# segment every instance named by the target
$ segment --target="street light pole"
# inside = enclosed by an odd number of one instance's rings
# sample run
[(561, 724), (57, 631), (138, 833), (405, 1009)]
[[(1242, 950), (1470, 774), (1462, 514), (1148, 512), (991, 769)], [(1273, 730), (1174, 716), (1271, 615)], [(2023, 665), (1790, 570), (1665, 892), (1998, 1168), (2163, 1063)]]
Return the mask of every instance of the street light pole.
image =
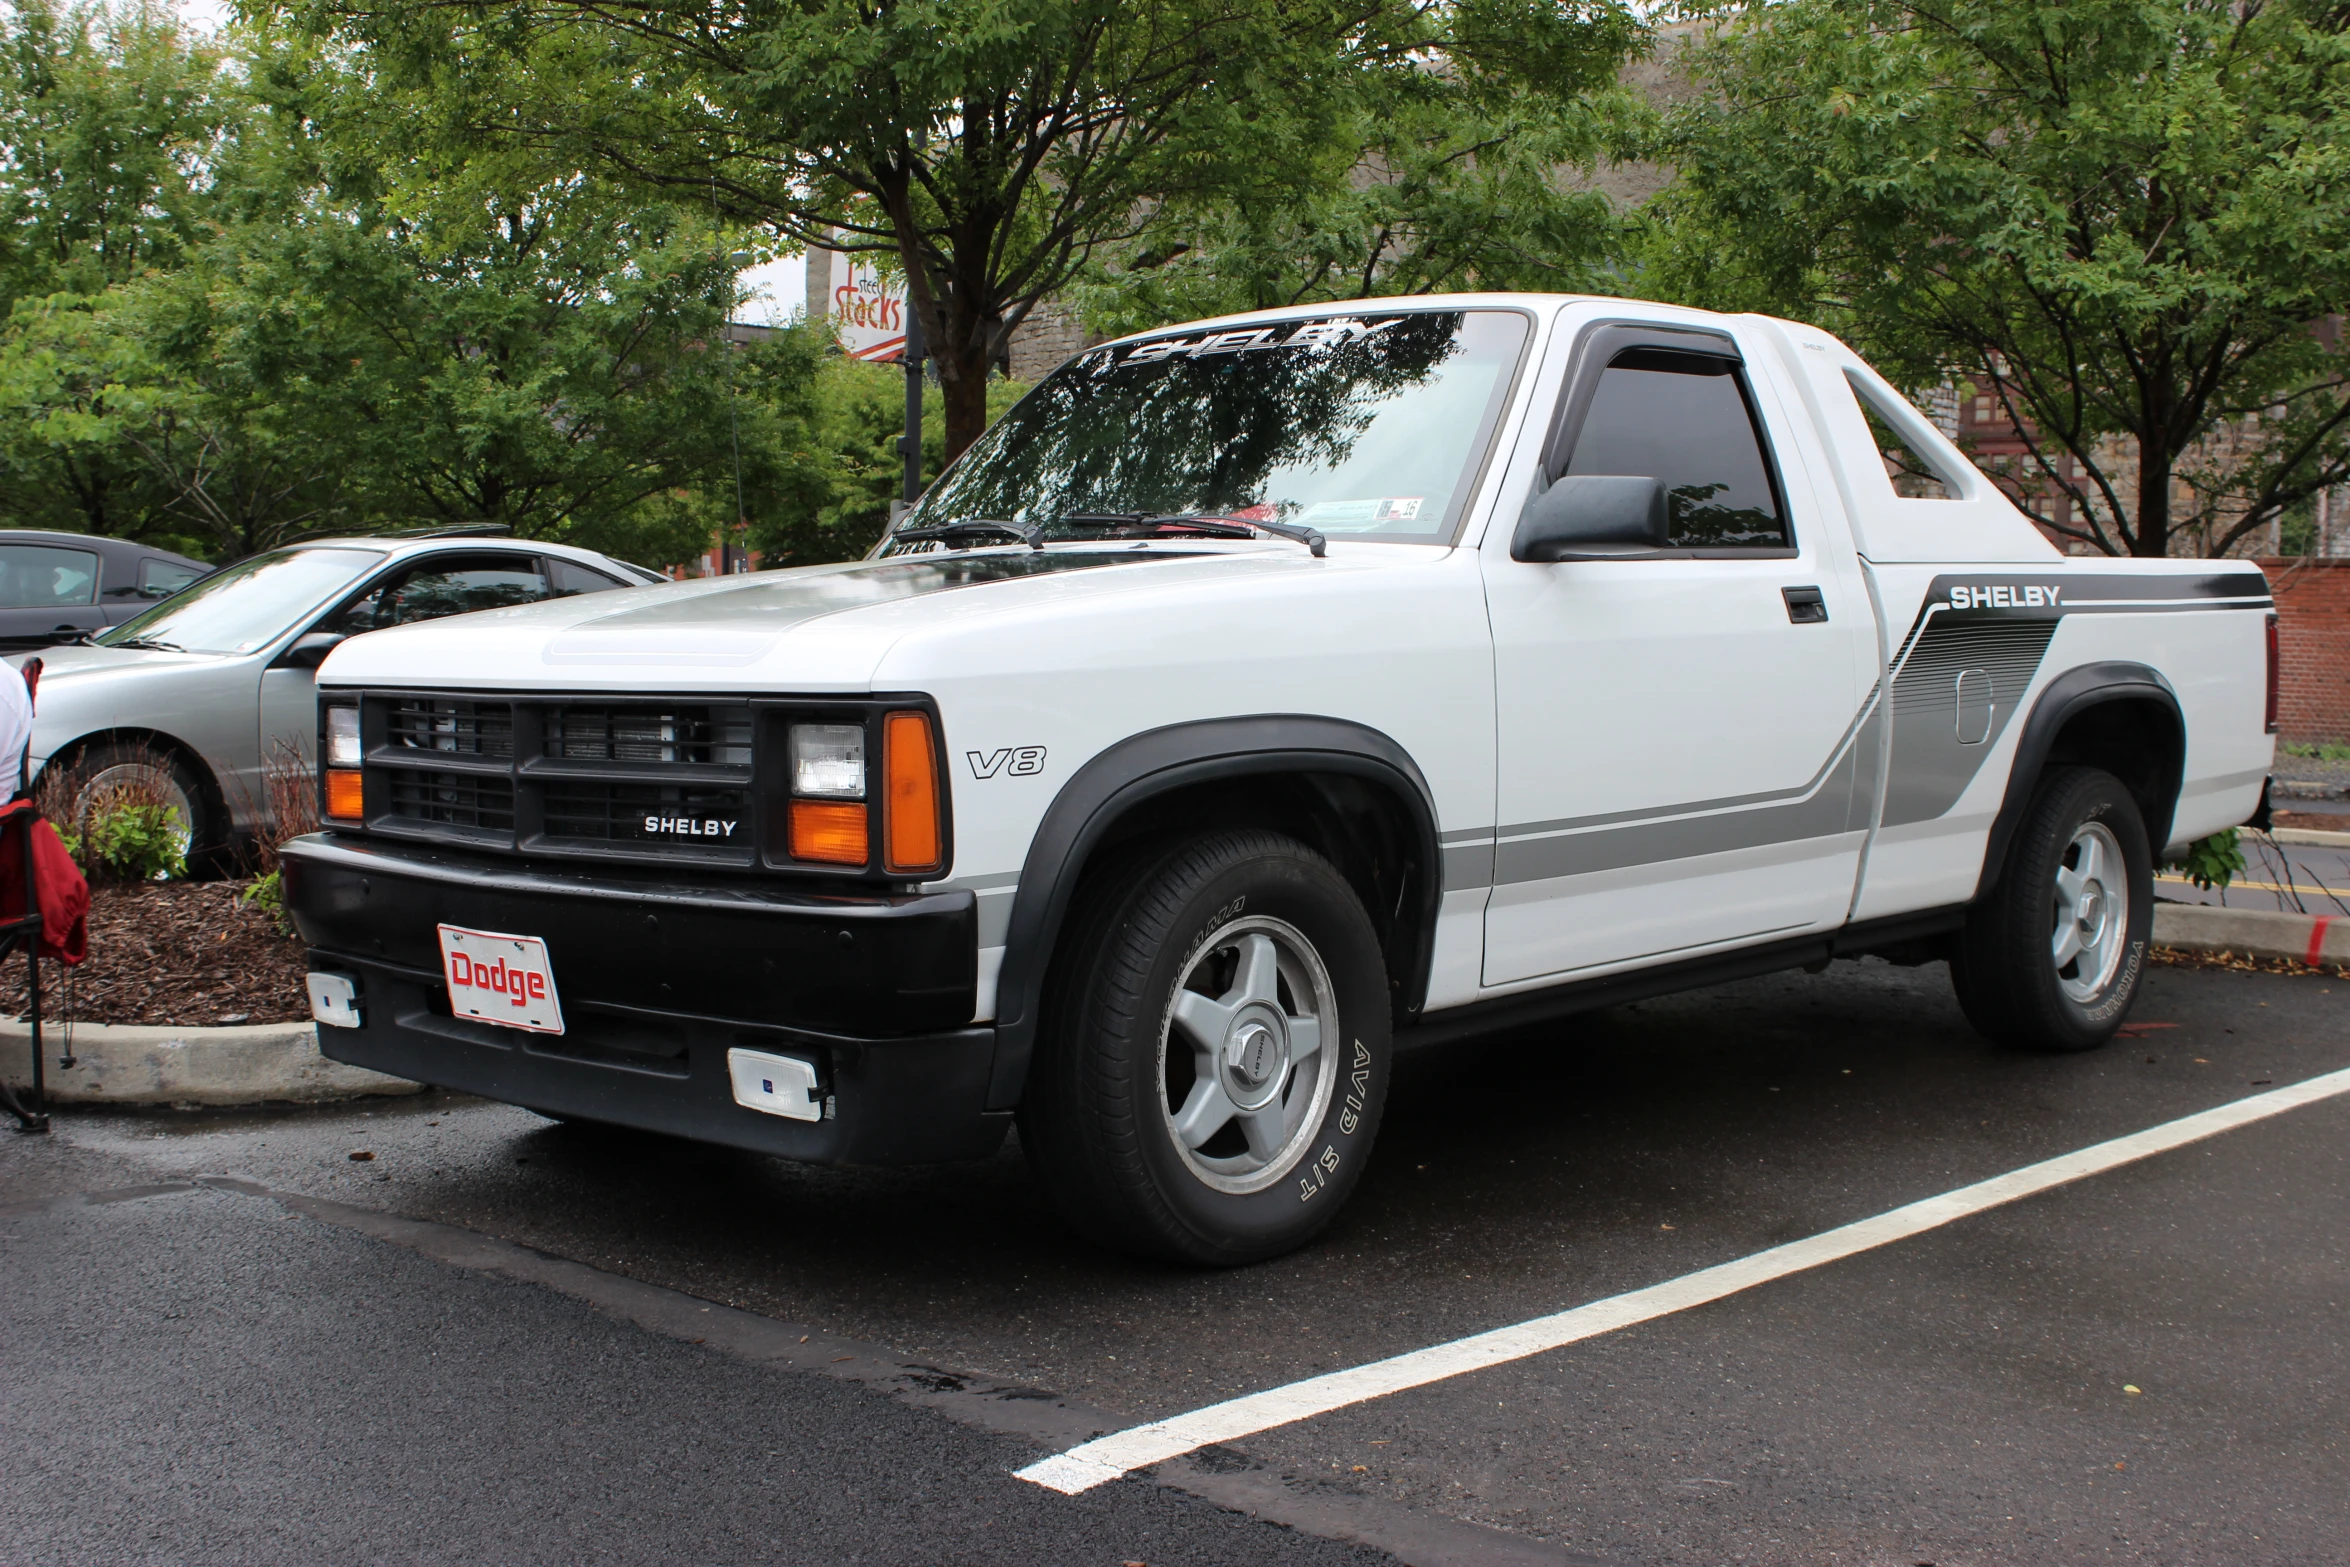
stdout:
[(903, 500), (908, 508), (920, 497), (922, 490), (923, 363), (926, 347), (919, 316), (914, 310), (909, 291), (903, 359), (906, 380), (905, 403), (905, 429), (899, 447), (904, 459)]

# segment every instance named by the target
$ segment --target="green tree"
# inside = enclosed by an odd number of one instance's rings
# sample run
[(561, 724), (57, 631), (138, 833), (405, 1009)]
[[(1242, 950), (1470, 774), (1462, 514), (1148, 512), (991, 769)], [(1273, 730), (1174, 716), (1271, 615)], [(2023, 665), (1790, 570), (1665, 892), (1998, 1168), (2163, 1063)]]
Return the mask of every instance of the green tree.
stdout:
[[(835, 354), (826, 356), (815, 378), (811, 417), (783, 425), (774, 433), (791, 446), (761, 465), (796, 482), (772, 504), (756, 509), (749, 539), (771, 567), (859, 558), (879, 540), (902, 489), (905, 377), (900, 366), (868, 363)], [(934, 397), (924, 403), (923, 444), (925, 472), (936, 474), (945, 463), (945, 421)], [(987, 383), (989, 424), (1030, 389), (1026, 384), (999, 377)]]
[(762, 0), (715, 9), (697, 0), (520, 0), (498, 5), (384, 0), (303, 0), (307, 11), (417, 105), (417, 143), (480, 166), (507, 156), (616, 175), (800, 241), (875, 253), (902, 266), (941, 379), (946, 455), (957, 455), (985, 428), (988, 375), (1035, 304), (1069, 285), (1100, 247), (1133, 237), (1158, 203), (1213, 189), (1261, 185), (1265, 169), (1320, 154), (1342, 81), (1366, 57), (1401, 57), (1423, 25), (1411, 0)]
[(1249, 171), (1250, 177), (1160, 201), (1137, 239), (1104, 249), (1076, 293), (1088, 321), (1117, 334), (1180, 320), (1305, 302), (1468, 289), (1588, 290), (1613, 284), (1623, 227), (1610, 199), (1589, 182), (1601, 160), (1634, 152), (1646, 105), (1618, 85), (1618, 72), (1647, 42), (1646, 29), (1615, 0), (1467, 0), (1423, 9), (1380, 50), (1364, 50), (1292, 156)]
[(234, 143), (245, 112), (221, 49), (182, 30), (172, 7), (158, 0), (114, 5), (21, 0), (0, 17), (0, 313), (10, 334), (42, 340), (32, 360), (10, 367), (0, 391), (0, 511), (10, 523), (171, 540), (177, 525), (166, 504), (170, 493), (137, 456), (109, 438), (109, 383), (71, 338), (97, 296), (149, 273), (179, 266), (210, 229), (218, 192), (210, 173), (221, 147)]
[(1679, 176), (1659, 200), (1645, 287), (1663, 297), (1819, 319), (1914, 389), (1956, 378), (1997, 401), (2031, 436), (2030, 474), (2072, 500), (2066, 532), (2108, 552), (2163, 556), (2184, 533), (2217, 554), (2350, 475), (2350, 367), (2337, 322), (2350, 303), (2350, 10), (2327, 0), (1780, 0), (1708, 9), (1720, 31), (1691, 60), (1708, 93), (1677, 112), (1659, 150)]

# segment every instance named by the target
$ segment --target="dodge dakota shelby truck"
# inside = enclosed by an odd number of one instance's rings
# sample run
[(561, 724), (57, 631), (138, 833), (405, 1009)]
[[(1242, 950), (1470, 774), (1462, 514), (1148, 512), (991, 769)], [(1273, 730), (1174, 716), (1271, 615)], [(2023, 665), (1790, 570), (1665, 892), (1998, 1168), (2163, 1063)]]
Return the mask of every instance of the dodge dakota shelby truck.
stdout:
[(1298, 1245), (1332, 1218), (1369, 1160), (1395, 1051), (1682, 987), (1862, 954), (1947, 962), (1966, 1016), (1987, 1037), (2034, 1050), (2085, 1050), (2111, 1037), (2141, 980), (2159, 854), (2256, 814), (2273, 751), (2274, 617), (2262, 574), (2237, 562), (2066, 559), (1891, 386), (1829, 334), (1800, 324), (1596, 298), (1482, 295), (1280, 311), (1185, 326), (1092, 348), (1047, 377), (961, 458), (866, 560), (544, 603), (351, 640), (319, 671), (322, 831), (286, 849), (285, 897), (307, 941), (322, 1045), (332, 1058), (544, 1111), (828, 1162), (938, 1161), (990, 1155), (1014, 1123), (1036, 1173), (1077, 1228), (1115, 1246), (1204, 1263), (1240, 1263)]

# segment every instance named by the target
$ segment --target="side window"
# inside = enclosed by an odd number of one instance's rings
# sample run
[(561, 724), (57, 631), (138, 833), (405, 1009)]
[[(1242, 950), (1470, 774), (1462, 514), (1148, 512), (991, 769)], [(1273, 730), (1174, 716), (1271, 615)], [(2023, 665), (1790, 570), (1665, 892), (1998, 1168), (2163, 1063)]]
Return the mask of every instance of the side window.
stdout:
[(317, 629), (348, 635), (475, 611), (534, 602), (550, 596), (550, 583), (537, 557), (499, 554), (441, 556), (389, 575), (320, 623)]
[(98, 558), (94, 553), (51, 546), (0, 544), (0, 609), (69, 607), (95, 603), (98, 583)]
[(1732, 359), (1688, 351), (1635, 347), (1616, 353), (1600, 377), (1576, 437), (1566, 474), (1655, 477), (1666, 485), (1674, 546), (1695, 548), (1787, 548), (1791, 541), (1741, 371)]
[(158, 600), (167, 597), (206, 574), (204, 568), (162, 558), (148, 557), (140, 561), (137, 591), (141, 597)]
[(1876, 390), (1848, 373), (1847, 379), (1859, 404), (1882, 461), (1888, 479), (1897, 495), (1913, 499), (1948, 500), (1959, 498), (1961, 488), (1921, 451), (1924, 442), (1902, 436), (1899, 426), (1914, 422), (1914, 411), (1886, 406)]
[(549, 557), (546, 562), (553, 583), (552, 596), (561, 597), (605, 591), (627, 585), (618, 578), (561, 558)]

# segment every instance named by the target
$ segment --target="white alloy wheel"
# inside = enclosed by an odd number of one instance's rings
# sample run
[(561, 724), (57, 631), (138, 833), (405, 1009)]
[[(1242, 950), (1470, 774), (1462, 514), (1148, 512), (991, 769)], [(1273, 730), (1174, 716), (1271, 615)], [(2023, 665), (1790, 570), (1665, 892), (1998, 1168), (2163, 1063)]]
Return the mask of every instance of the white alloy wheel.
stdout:
[(1239, 1194), (1261, 1191), (1282, 1179), (1301, 1161), (1324, 1118), (1339, 1072), (1340, 1050), (1330, 1047), (1337, 1010), (1334, 985), (1319, 954), (1301, 931), (1281, 919), (1254, 915), (1226, 923), (1197, 948), (1174, 990), (1161, 1023), (1159, 1046), (1161, 1105), (1178, 1154), (1197, 1179), (1217, 1191)]
[(2051, 955), (2064, 996), (2083, 1005), (2098, 999), (2112, 982), (2123, 960), (2129, 925), (2129, 892), (2121, 849), (2109, 826), (2095, 819), (2080, 824), (2056, 869)]

